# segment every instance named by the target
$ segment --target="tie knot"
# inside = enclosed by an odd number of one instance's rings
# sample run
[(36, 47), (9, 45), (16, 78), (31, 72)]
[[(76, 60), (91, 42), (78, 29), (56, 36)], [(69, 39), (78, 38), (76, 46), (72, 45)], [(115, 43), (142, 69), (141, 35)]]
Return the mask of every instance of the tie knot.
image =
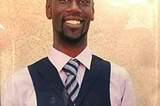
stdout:
[(79, 67), (80, 63), (77, 59), (72, 59), (74, 60), (71, 60), (63, 67), (63, 71), (68, 75), (76, 75), (77, 72)]

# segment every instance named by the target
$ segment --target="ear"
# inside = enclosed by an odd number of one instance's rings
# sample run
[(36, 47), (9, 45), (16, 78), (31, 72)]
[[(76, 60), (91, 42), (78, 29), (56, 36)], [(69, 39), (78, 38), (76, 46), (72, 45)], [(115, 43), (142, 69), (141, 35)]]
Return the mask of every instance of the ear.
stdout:
[(48, 19), (52, 19), (52, 10), (51, 1), (53, 0), (47, 0), (46, 3), (46, 15)]
[(92, 2), (92, 12), (91, 21), (95, 20), (94, 19), (94, 12), (95, 14), (94, 6), (94, 2)]

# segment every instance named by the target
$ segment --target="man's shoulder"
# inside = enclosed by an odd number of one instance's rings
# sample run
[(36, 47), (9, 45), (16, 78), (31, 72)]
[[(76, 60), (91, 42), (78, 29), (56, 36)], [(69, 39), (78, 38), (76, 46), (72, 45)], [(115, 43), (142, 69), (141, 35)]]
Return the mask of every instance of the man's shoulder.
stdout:
[(13, 82), (14, 80), (14, 83), (20, 83), (18, 82), (28, 81), (26, 80), (30, 79), (30, 75), (28, 67), (30, 66), (39, 65), (42, 63), (45, 63), (42, 61), (46, 61), (47, 59), (47, 57), (46, 57), (44, 58), (43, 58), (31, 64), (20, 69), (14, 71), (12, 75), (11, 75), (7, 78), (6, 82)]
[(123, 67), (117, 64), (104, 59), (98, 56), (94, 55), (93, 54), (93, 58), (97, 60), (98, 61), (100, 61), (104, 63), (105, 64), (110, 64), (111, 72), (111, 76), (115, 76), (120, 78), (121, 79), (125, 79), (129, 77), (130, 77), (130, 76), (127, 70)]
[(25, 67), (23, 68), (22, 68), (16, 71), (10, 76), (7, 78), (4, 84), (4, 86), (8, 86), (8, 88), (11, 87), (11, 88), (14, 87), (20, 87), (20, 89), (22, 84), (22, 86), (26, 84), (30, 85), (31, 84), (30, 80), (31, 80), (28, 70), (28, 69), (29, 68)]
[(112, 79), (116, 80), (114, 81), (119, 81), (120, 84), (121, 82), (121, 84), (126, 82), (127, 81), (131, 81), (130, 75), (128, 71), (123, 67), (114, 63), (111, 63), (111, 75)]
[(19, 69), (14, 72), (9, 78), (9, 79), (16, 80), (24, 79), (25, 78), (24, 75), (25, 77), (28, 73), (28, 68), (26, 67)]

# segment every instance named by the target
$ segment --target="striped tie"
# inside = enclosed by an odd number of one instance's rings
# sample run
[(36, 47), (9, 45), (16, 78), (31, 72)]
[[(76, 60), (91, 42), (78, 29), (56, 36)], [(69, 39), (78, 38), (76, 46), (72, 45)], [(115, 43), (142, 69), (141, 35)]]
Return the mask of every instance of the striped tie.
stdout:
[(68, 94), (70, 97), (73, 103), (75, 103), (75, 101), (78, 95), (79, 91), (79, 85), (76, 79), (76, 75), (78, 70), (78, 68), (80, 64), (80, 62), (78, 60), (74, 59), (75, 60), (71, 60), (63, 67), (63, 71), (66, 73), (67, 77), (66, 81), (65, 82), (65, 87), (68, 93)]

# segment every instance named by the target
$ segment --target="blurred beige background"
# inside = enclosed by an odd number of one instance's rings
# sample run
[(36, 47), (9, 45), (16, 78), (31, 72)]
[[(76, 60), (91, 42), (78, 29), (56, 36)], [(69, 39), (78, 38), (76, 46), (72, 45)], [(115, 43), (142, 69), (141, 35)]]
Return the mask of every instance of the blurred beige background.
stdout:
[[(158, 0), (95, 0), (95, 19), (92, 23), (89, 32), (89, 44), (91, 49), (93, 53), (105, 59), (118, 64), (122, 66), (127, 69), (130, 74), (134, 84), (137, 101), (138, 106), (160, 106), (160, 71), (158, 70), (160, 67), (160, 45), (159, 43), (160, 39), (158, 31), (158, 25), (160, 27), (160, 23), (158, 24)], [(45, 0), (0, 0), (0, 61), (1, 89), (3, 89), (3, 84), (7, 77), (11, 75), (15, 71), (32, 63), (33, 63), (43, 57), (47, 56), (48, 51), (51, 46), (52, 42), (52, 28), (51, 21), (46, 18), (45, 13)]]

